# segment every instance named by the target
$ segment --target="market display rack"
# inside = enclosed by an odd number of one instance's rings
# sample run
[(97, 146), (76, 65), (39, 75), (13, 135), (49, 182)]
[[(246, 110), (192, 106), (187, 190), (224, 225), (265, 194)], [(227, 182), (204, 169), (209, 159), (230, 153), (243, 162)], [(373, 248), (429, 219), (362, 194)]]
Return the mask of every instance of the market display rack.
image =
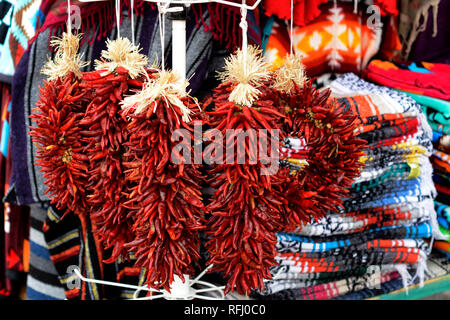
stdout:
[[(187, 300), (196, 299), (213, 300), (225, 298), (223, 292), (224, 286), (219, 286), (200, 280), (209, 270), (213, 266), (209, 266), (195, 278), (191, 280), (186, 274), (183, 282), (177, 275), (171, 286), (171, 291), (151, 289), (146, 286), (139, 286), (120, 283), (87, 278), (82, 275), (77, 268), (73, 271), (82, 281), (114, 286), (135, 290), (133, 299), (140, 300), (149, 300), (161, 298), (166, 299), (174, 299)], [(367, 300), (408, 300), (421, 299), (439, 293), (450, 290), (450, 273), (425, 280), (423, 287), (418, 284), (410, 285), (407, 290), (403, 289), (397, 290), (393, 292), (370, 298)], [(182, 78), (186, 78), (186, 20), (182, 18), (172, 19), (172, 70), (178, 73)], [(240, 3), (223, 0), (143, 0), (148, 2), (157, 3), (159, 8), (163, 13), (176, 12), (182, 12), (188, 5), (214, 2), (222, 4), (241, 8), (242, 15), (246, 14), (246, 10), (254, 10), (260, 4), (261, 0), (257, 0), (252, 6), (246, 4), (245, 0)], [(241, 21), (241, 26), (243, 33), (243, 42), (242, 47), (245, 48), (247, 42), (245, 22)], [(78, 0), (81, 2), (95, 2), (108, 1), (110, 0)], [(153, 293), (150, 296), (140, 297), (144, 291)], [(210, 295), (215, 292), (217, 295)]]
[[(88, 278), (84, 277), (76, 268), (74, 271), (81, 281), (90, 282), (135, 290), (134, 299), (139, 300), (151, 300), (160, 298), (169, 299), (191, 300), (195, 298), (209, 300), (224, 299), (224, 286), (219, 287), (213, 284), (199, 280), (213, 266), (208, 266), (205, 270), (198, 275), (194, 280), (190, 279), (188, 275), (184, 275), (184, 280), (177, 276), (174, 277), (170, 292), (163, 290), (157, 290), (143, 286), (137, 286)], [(256, 0), (253, 5), (247, 5), (245, 0), (240, 3), (223, 0), (143, 0), (148, 2), (157, 3), (160, 14), (183, 12), (186, 7), (193, 4), (210, 3), (218, 3), (241, 8), (242, 16), (240, 26), (242, 30), (243, 38), (242, 48), (246, 49), (247, 45), (247, 27), (246, 18), (247, 10), (254, 10), (260, 4), (261, 0)], [(180, 77), (180, 81), (186, 80), (186, 18), (181, 15), (172, 20), (172, 71), (176, 72)], [(152, 292), (154, 294), (144, 297), (138, 297), (142, 291)], [(110, 0), (80, 0), (80, 2), (95, 2), (108, 1)], [(219, 297), (213, 297), (208, 294), (214, 292), (219, 293)], [(70, 0), (68, 0), (68, 11), (70, 16)], [(116, 0), (116, 8), (120, 6), (120, 1)], [(199, 285), (203, 288), (198, 289), (194, 287)], [(162, 65), (164, 69), (164, 60), (162, 60)], [(164, 59), (164, 51), (161, 58)], [(133, 35), (133, 44), (134, 42), (134, 33)], [(130, 3), (134, 4), (133, 0)]]

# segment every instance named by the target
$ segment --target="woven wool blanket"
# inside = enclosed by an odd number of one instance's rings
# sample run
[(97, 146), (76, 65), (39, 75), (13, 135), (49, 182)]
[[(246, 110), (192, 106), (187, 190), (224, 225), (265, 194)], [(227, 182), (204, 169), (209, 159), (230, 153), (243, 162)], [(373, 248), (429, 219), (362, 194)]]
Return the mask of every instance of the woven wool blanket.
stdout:
[(358, 244), (358, 235), (356, 234), (353, 236), (356, 238), (352, 244), (348, 245), (344, 241), (330, 242), (324, 242), (321, 246), (317, 246), (316, 243), (303, 243), (299, 241), (291, 240), (278, 240), (277, 245), (277, 254), (292, 254), (315, 253), (327, 253), (327, 255), (342, 254), (350, 254), (354, 251), (366, 251), (375, 248), (419, 248), (425, 251), (428, 250), (428, 243), (423, 239), (377, 239), (365, 241), (362, 238)]
[(418, 127), (419, 123), (418, 118), (411, 118), (402, 123), (395, 126), (384, 126), (378, 129), (379, 130), (374, 130), (362, 133), (358, 135), (358, 139), (359, 138), (366, 140), (369, 144), (380, 140), (398, 137), (416, 133), (418, 131)]
[(377, 287), (383, 283), (399, 278), (400, 276), (398, 272), (377, 272), (368, 274), (358, 277), (352, 277), (345, 279), (335, 281), (306, 287), (297, 287), (291, 284), (269, 285), (268, 290), (259, 295), (263, 297), (267, 295), (266, 299), (270, 297), (269, 295), (281, 297), (285, 298), (287, 291), (292, 291), (288, 300), (327, 300), (351, 292), (360, 290), (368, 287), (370, 288)]
[(423, 111), (420, 106), (415, 100), (403, 93), (384, 86), (380, 86), (363, 80), (353, 73), (346, 73), (330, 83), (328, 87), (331, 89), (334, 95), (343, 96), (348, 96), (361, 95), (373, 93), (380, 95), (392, 105), (396, 105), (399, 110), (404, 110), (400, 113), (418, 113), (419, 126), (421, 127), (424, 132), (424, 139), (432, 139), (432, 130)]
[(302, 272), (333, 272), (352, 269), (356, 267), (364, 266), (390, 264), (408, 264), (415, 265), (422, 261), (426, 261), (426, 252), (418, 248), (398, 247), (390, 247), (388, 248), (373, 248), (366, 250), (344, 252), (339, 248), (323, 252), (301, 253), (280, 253), (276, 255), (275, 259), (279, 264), (286, 265), (293, 265), (302, 268)]
[(420, 224), (412, 225), (387, 226), (361, 232), (355, 234), (347, 235), (334, 234), (329, 236), (307, 236), (296, 233), (277, 233), (278, 242), (280, 246), (291, 247), (298, 252), (302, 252), (302, 250), (308, 250), (308, 252), (315, 252), (324, 251), (340, 247), (345, 247), (362, 244), (372, 240), (382, 239), (389, 240), (398, 240), (411, 239), (430, 238), (432, 234), (431, 224), (428, 221)]
[(369, 266), (364, 274), (333, 280), (327, 279), (306, 280), (286, 279), (279, 279), (277, 274), (277, 279), (265, 282), (265, 290), (259, 292), (259, 294), (266, 295), (277, 293), (283, 290), (304, 288), (311, 287), (309, 288), (316, 292), (323, 291), (318, 288), (323, 288), (331, 284), (343, 288), (342, 284), (345, 282), (349, 287), (354, 286), (358, 286), (358, 290), (365, 287), (364, 283), (370, 287), (374, 280), (382, 274), (396, 272), (395, 265), (384, 265), (382, 266)]
[(320, 222), (314, 222), (296, 230), (295, 232), (300, 235), (321, 236), (325, 236), (343, 234), (351, 234), (383, 227), (407, 225), (413, 225), (428, 221), (430, 217), (428, 210), (421, 210), (418, 207), (417, 210), (406, 211), (402, 212), (395, 212), (395, 210), (389, 210), (378, 212), (378, 214), (369, 213), (355, 214), (355, 216), (349, 216), (345, 217), (339, 216), (328, 217)]
[(310, 281), (315, 280), (323, 282), (328, 282), (342, 279), (347, 278), (353, 276), (361, 276), (365, 274), (369, 268), (380, 267), (378, 266), (365, 266), (357, 267), (353, 269), (345, 271), (333, 272), (318, 272), (302, 273), (300, 268), (290, 265), (277, 265), (270, 268), (270, 270), (273, 280), (269, 280), (267, 281), (288, 280), (297, 280), (304, 281), (308, 280)]

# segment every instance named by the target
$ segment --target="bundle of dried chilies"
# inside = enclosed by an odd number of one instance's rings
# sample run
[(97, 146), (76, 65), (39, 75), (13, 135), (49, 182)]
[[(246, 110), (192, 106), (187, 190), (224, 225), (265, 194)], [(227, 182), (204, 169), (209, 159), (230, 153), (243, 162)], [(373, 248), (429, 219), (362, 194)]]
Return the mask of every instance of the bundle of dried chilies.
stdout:
[(131, 94), (133, 88), (138, 89), (142, 87), (148, 59), (145, 55), (139, 53), (139, 49), (127, 39), (120, 37), (111, 41), (107, 40), (107, 50), (102, 51), (102, 59), (96, 61), (96, 71), (84, 73), (82, 87), (93, 98), (87, 107), (85, 117), (79, 123), (87, 128), (81, 132), (83, 141), (87, 144), (85, 151), (90, 160), (88, 187), (89, 192), (88, 201), (92, 220), (95, 226), (95, 232), (106, 248), (113, 248), (111, 256), (105, 262), (113, 262), (120, 256), (127, 259), (128, 253), (123, 244), (132, 240), (133, 236), (131, 229), (132, 221), (124, 204), (127, 200), (126, 195), (127, 190), (122, 157), (125, 152), (124, 143), (128, 140), (127, 121), (121, 114), (119, 104), (125, 96)]
[(129, 137), (126, 144), (127, 151), (124, 155), (124, 167), (128, 189), (123, 193), (127, 199), (124, 205), (133, 221), (132, 231), (135, 235), (133, 240), (125, 245), (138, 258), (135, 265), (146, 268), (148, 286), (156, 289), (163, 288), (169, 291), (175, 274), (184, 280), (184, 275), (192, 275), (194, 271), (194, 264), (198, 262), (200, 242), (198, 232), (204, 228), (204, 208), (201, 191), (201, 175), (198, 169), (199, 165), (188, 161), (193, 159), (194, 151), (191, 142), (193, 138), (193, 130), (190, 124), (191, 114), (200, 110), (195, 99), (186, 94), (187, 81), (180, 81), (177, 75), (170, 71), (161, 70), (155, 74), (155, 78), (147, 82), (140, 92), (126, 98), (121, 103), (124, 113), (131, 121), (127, 126)]
[(338, 107), (330, 96), (330, 89), (319, 90), (312, 87), (312, 81), (306, 78), (303, 66), (299, 57), (294, 55), (288, 55), (283, 66), (275, 72), (272, 86), (274, 90), (268, 93), (273, 94), (273, 100), (278, 109), (285, 117), (280, 118), (282, 131), (288, 137), (302, 139), (308, 150), (305, 158), (308, 164), (303, 170), (297, 170), (286, 180), (285, 194), (289, 202), (289, 207), (287, 219), (287, 230), (300, 226), (315, 219), (325, 216), (328, 210), (337, 211), (342, 205), (342, 198), (346, 196), (354, 178), (359, 175), (362, 164), (358, 159), (365, 153), (361, 152), (366, 145), (366, 141), (355, 137), (356, 117), (342, 107)]
[[(272, 101), (261, 99), (265, 91), (270, 89), (267, 85), (269, 75), (267, 68), (260, 55), (260, 51), (254, 47), (248, 47), (247, 53), (240, 49), (226, 61), (225, 71), (222, 75), (223, 82), (214, 91), (214, 111), (209, 113), (209, 125), (220, 132), (224, 139), (212, 142), (209, 146), (222, 151), (226, 158), (211, 165), (209, 184), (217, 190), (207, 208), (211, 215), (207, 232), (210, 238), (207, 244), (210, 255), (209, 263), (213, 265), (212, 271), (223, 271), (228, 280), (225, 289), (225, 293), (235, 289), (242, 294), (248, 294), (251, 289), (264, 289), (263, 278), (271, 278), (269, 267), (276, 264), (274, 258), (276, 239), (275, 233), (283, 229), (285, 223), (284, 214), (287, 203), (282, 194), (282, 185), (285, 180), (283, 170), (270, 172), (271, 161), (277, 161), (278, 138), (274, 130), (278, 128), (277, 119), (283, 116), (272, 106)], [(239, 143), (237, 138), (245, 129), (249, 139)], [(237, 159), (225, 152), (227, 147), (233, 150), (237, 147)]]
[(86, 189), (88, 178), (88, 158), (84, 152), (81, 139), (83, 128), (78, 124), (84, 115), (89, 96), (80, 85), (81, 73), (80, 69), (86, 65), (78, 53), (80, 36), (70, 33), (63, 33), (62, 38), (52, 39), (52, 43), (57, 49), (54, 58), (45, 65), (42, 72), (48, 76), (43, 88), (40, 87), (40, 97), (30, 117), (35, 121), (36, 126), (31, 127), (30, 134), (37, 147), (37, 163), (41, 168), (51, 203), (56, 205), (59, 210), (72, 211), (78, 214), (85, 215), (87, 210)]

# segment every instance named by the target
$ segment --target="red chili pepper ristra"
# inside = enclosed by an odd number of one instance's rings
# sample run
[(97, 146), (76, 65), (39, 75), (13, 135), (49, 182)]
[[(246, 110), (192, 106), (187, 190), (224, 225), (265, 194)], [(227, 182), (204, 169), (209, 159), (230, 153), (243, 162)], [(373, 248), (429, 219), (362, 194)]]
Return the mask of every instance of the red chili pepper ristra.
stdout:
[(49, 61), (43, 68), (43, 73), (49, 77), (40, 90), (40, 95), (32, 114), (30, 118), (34, 120), (35, 126), (30, 127), (30, 133), (37, 149), (37, 164), (41, 167), (50, 200), (60, 210), (65, 210), (66, 214), (71, 211), (80, 215), (87, 215), (86, 189), (88, 177), (88, 159), (84, 152), (84, 146), (81, 138), (81, 133), (84, 129), (79, 123), (83, 116), (88, 102), (91, 98), (80, 85), (80, 68), (86, 64), (80, 61), (78, 50), (80, 36), (64, 33), (61, 39), (56, 39), (51, 42), (58, 48), (54, 59)]
[(119, 38), (106, 43), (108, 50), (102, 52), (102, 60), (97, 62), (96, 70), (83, 74), (83, 81), (81, 85), (93, 97), (86, 109), (85, 117), (80, 123), (87, 128), (83, 133), (83, 140), (87, 145), (85, 150), (90, 159), (88, 183), (88, 203), (90, 207), (91, 218), (95, 226), (94, 230), (106, 248), (113, 248), (111, 256), (104, 262), (109, 263), (113, 262), (120, 256), (124, 258), (128, 258), (128, 251), (123, 245), (133, 239), (133, 235), (131, 231), (132, 221), (124, 204), (127, 200), (125, 193), (127, 192), (124, 169), (122, 163), (125, 150), (124, 144), (128, 140), (127, 121), (121, 115), (119, 103), (125, 96), (133, 93), (132, 89), (140, 89), (144, 78), (145, 68), (148, 58), (138, 53), (137, 47), (133, 46), (128, 39)]
[(40, 88), (40, 97), (31, 117), (37, 125), (31, 128), (30, 134), (37, 146), (37, 165), (41, 166), (50, 200), (60, 210), (72, 211), (78, 214), (86, 214), (86, 188), (88, 176), (88, 158), (83, 152), (83, 144), (80, 138), (82, 129), (78, 124), (83, 117), (88, 98), (79, 85), (79, 81), (72, 72), (61, 78), (45, 82), (44, 88)]
[(366, 141), (355, 137), (356, 117), (342, 107), (337, 107), (329, 89), (319, 90), (312, 87), (312, 81), (304, 78), (304, 71), (299, 58), (295, 56), (287, 56), (286, 64), (275, 73), (273, 87), (274, 91), (266, 91), (266, 98), (273, 100), (279, 112), (286, 116), (278, 118), (284, 135), (295, 138), (304, 139), (309, 151), (305, 157), (308, 163), (306, 167), (287, 178), (284, 192), (289, 202), (286, 231), (291, 230), (315, 219), (325, 216), (328, 210), (337, 211), (342, 205), (342, 199), (348, 195), (348, 189), (359, 174), (362, 164), (359, 160), (363, 154), (362, 150), (366, 147)]
[[(270, 175), (264, 175), (264, 169), (268, 168), (260, 159), (250, 162), (256, 151), (262, 149), (261, 138), (267, 143), (268, 158), (276, 155), (270, 153), (271, 145), (275, 143), (278, 150), (278, 140), (271, 130), (280, 128), (276, 120), (280, 115), (270, 101), (261, 99), (257, 96), (268, 89), (264, 83), (266, 76), (248, 81), (245, 73), (267, 74), (264, 63), (260, 59), (258, 50), (249, 46), (247, 60), (246, 71), (242, 71), (243, 53), (239, 51), (227, 61), (227, 75), (224, 82), (214, 90), (214, 111), (208, 113), (210, 127), (218, 129), (226, 141), (219, 143), (219, 148), (226, 154), (227, 143), (231, 143), (240, 160), (245, 153), (245, 164), (227, 163), (212, 164), (208, 181), (216, 191), (206, 209), (213, 215), (209, 220), (207, 232), (210, 239), (206, 244), (210, 255), (209, 263), (213, 265), (212, 271), (222, 271), (228, 278), (224, 293), (236, 290), (241, 294), (249, 294), (252, 289), (264, 289), (263, 278), (271, 279), (269, 268), (277, 264), (274, 259), (276, 239), (276, 233), (284, 228), (287, 203), (281, 191), (287, 170), (280, 170)], [(250, 135), (243, 151), (239, 152), (237, 140), (232, 136), (225, 138), (228, 129), (245, 130)], [(240, 86), (248, 87), (239, 93)], [(263, 133), (259, 129), (266, 129), (268, 133)], [(241, 72), (242, 77), (235, 74)], [(241, 104), (235, 101), (246, 102)], [(253, 134), (250, 129), (256, 130)]]
[[(146, 268), (146, 282), (149, 287), (158, 289), (163, 288), (170, 292), (170, 285), (176, 275), (183, 279), (185, 274), (193, 275), (195, 265), (199, 258), (200, 239), (198, 234), (205, 226), (201, 187), (202, 177), (198, 169), (200, 165), (187, 162), (189, 156), (193, 162), (194, 156), (193, 145), (186, 140), (193, 141), (193, 130), (188, 122), (190, 113), (199, 111), (197, 103), (185, 93), (184, 88), (179, 86), (176, 75), (169, 71), (161, 71), (155, 75), (155, 80), (146, 83), (142, 91), (125, 99), (122, 104), (124, 116), (130, 119), (127, 129), (129, 137), (125, 145), (127, 149), (123, 162), (128, 188), (124, 193), (126, 200), (125, 205), (134, 223), (131, 228), (135, 237), (125, 245), (137, 257), (136, 266)], [(182, 141), (178, 141), (174, 133), (183, 128), (185, 136)], [(176, 145), (186, 142), (184, 152), (177, 151)]]

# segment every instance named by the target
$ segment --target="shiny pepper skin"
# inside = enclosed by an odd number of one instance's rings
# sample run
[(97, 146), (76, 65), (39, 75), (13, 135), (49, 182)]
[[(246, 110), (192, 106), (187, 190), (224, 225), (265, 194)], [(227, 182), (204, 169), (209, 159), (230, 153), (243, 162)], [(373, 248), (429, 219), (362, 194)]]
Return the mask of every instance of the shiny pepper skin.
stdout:
[(290, 92), (266, 91), (267, 98), (273, 100), (279, 111), (285, 115), (279, 122), (283, 132), (287, 136), (304, 139), (310, 151), (306, 157), (308, 164), (304, 169), (287, 178), (284, 189), (289, 203), (286, 231), (292, 230), (303, 224), (325, 216), (328, 211), (338, 211), (342, 204), (342, 199), (346, 197), (353, 180), (360, 175), (362, 164), (358, 159), (365, 153), (361, 151), (366, 147), (367, 141), (355, 137), (356, 117), (337, 105), (334, 99), (330, 98), (331, 90), (325, 89), (320, 91), (312, 87), (312, 81), (307, 80), (302, 88), (297, 86)]
[[(170, 292), (170, 285), (176, 275), (183, 279), (185, 274), (192, 275), (200, 257), (199, 252), (200, 243), (199, 232), (205, 228), (204, 211), (201, 189), (202, 177), (199, 171), (199, 165), (186, 163), (184, 158), (173, 150), (179, 142), (172, 139), (172, 133), (176, 130), (184, 127), (193, 142), (193, 131), (189, 124), (183, 122), (180, 109), (160, 99), (150, 105), (148, 111), (137, 114), (126, 112), (131, 121), (127, 126), (129, 137), (125, 144), (128, 151), (124, 154), (124, 171), (128, 187), (124, 194), (127, 200), (124, 205), (133, 221), (131, 229), (135, 235), (133, 240), (127, 243), (126, 247), (133, 252), (137, 260), (135, 266), (146, 268), (146, 282), (148, 286), (157, 289), (163, 288)], [(184, 104), (197, 113), (196, 105), (188, 98), (181, 98)], [(190, 143), (187, 147), (193, 159), (193, 147)]]
[(30, 134), (37, 148), (37, 163), (41, 168), (51, 203), (56, 205), (59, 210), (65, 210), (66, 214), (71, 211), (79, 215), (87, 215), (87, 208), (86, 195), (89, 175), (88, 170), (89, 161), (84, 152), (84, 144), (81, 138), (84, 127), (79, 124), (84, 115), (87, 104), (91, 98), (80, 85), (80, 80), (70, 73), (65, 76), (44, 83), (44, 87), (40, 88), (40, 96), (30, 117), (34, 120), (35, 125), (30, 128)]
[[(225, 138), (227, 129), (256, 129), (257, 136), (250, 135), (250, 141), (245, 149), (246, 159), (244, 164), (228, 163), (213, 164), (209, 172), (208, 184), (216, 191), (211, 201), (207, 206), (207, 210), (212, 214), (208, 222), (207, 234), (209, 239), (207, 246), (210, 256), (208, 263), (213, 264), (212, 271), (221, 271), (228, 278), (224, 294), (235, 290), (241, 294), (249, 294), (252, 289), (264, 289), (264, 278), (271, 279), (269, 268), (277, 264), (274, 259), (276, 239), (276, 233), (284, 228), (287, 202), (282, 193), (282, 187), (285, 180), (286, 170), (280, 170), (271, 175), (263, 175), (262, 170), (264, 166), (259, 160), (255, 163), (249, 161), (250, 155), (261, 148), (258, 137), (262, 134), (258, 129), (268, 129), (266, 140), (270, 144), (277, 142), (269, 130), (280, 128), (276, 120), (282, 115), (273, 107), (271, 101), (263, 100), (258, 100), (250, 107), (237, 105), (227, 100), (233, 87), (228, 81), (218, 86), (214, 91), (214, 110), (208, 113), (210, 127), (221, 131)], [(225, 155), (225, 141), (220, 145)], [(233, 141), (235, 149), (237, 142)]]
[(125, 177), (122, 161), (122, 157), (125, 151), (124, 144), (128, 138), (127, 127), (128, 121), (121, 116), (119, 102), (127, 95), (132, 94), (132, 89), (137, 90), (143, 86), (142, 79), (133, 80), (128, 75), (128, 71), (122, 67), (117, 67), (113, 73), (100, 70), (84, 73), (82, 85), (93, 97), (86, 109), (85, 117), (80, 123), (86, 127), (82, 139), (86, 142), (87, 146), (85, 150), (90, 160), (88, 186), (89, 193), (88, 198), (92, 220), (94, 224), (94, 231), (102, 242), (105, 248), (113, 248), (111, 256), (104, 262), (109, 263), (115, 262), (118, 257), (127, 258), (129, 254), (123, 244), (134, 239), (131, 230), (132, 222), (124, 205), (126, 188)]

